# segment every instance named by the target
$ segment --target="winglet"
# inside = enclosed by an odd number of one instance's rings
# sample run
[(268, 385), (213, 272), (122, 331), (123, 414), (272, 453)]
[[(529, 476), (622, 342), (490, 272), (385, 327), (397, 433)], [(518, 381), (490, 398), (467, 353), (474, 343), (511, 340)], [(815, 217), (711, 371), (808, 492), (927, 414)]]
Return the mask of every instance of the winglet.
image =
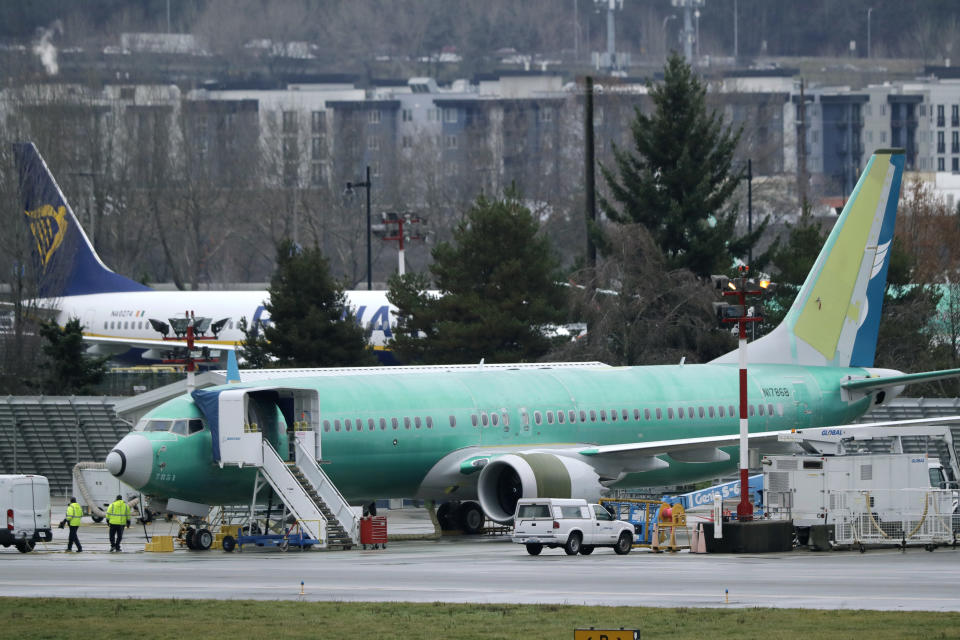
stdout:
[(227, 362), (226, 379), (227, 383), (237, 383), (241, 382), (237, 359), (235, 351), (231, 349), (227, 353)]

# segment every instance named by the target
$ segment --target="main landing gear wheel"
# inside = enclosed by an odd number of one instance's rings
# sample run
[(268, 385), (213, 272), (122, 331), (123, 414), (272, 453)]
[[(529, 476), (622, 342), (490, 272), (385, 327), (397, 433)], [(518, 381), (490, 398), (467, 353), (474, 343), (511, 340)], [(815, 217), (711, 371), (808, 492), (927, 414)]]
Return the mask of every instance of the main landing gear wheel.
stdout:
[(622, 532), (614, 548), (615, 553), (619, 555), (625, 555), (631, 552), (632, 546), (632, 536), (627, 532)]
[(237, 545), (237, 540), (232, 536), (228, 535), (223, 537), (222, 543), (222, 547), (223, 551), (228, 553), (233, 552)]
[(581, 548), (582, 538), (580, 533), (573, 532), (569, 537), (564, 547), (566, 554), (572, 556), (577, 555)]
[(195, 541), (196, 530), (191, 527), (186, 530), (184, 537), (186, 545), (189, 550), (196, 550)]
[(540, 554), (543, 548), (543, 545), (539, 543), (527, 543), (525, 546), (528, 554), (535, 556)]
[(193, 545), (195, 550), (202, 551), (209, 550), (213, 541), (213, 536), (209, 530), (204, 528), (197, 531), (192, 537)]
[(438, 522), (442, 531), (451, 531), (457, 528), (456, 519), (457, 514), (456, 503), (452, 502), (446, 502), (439, 506), (436, 513)]
[(464, 502), (459, 509), (459, 517), (461, 528), (465, 534), (477, 534), (482, 530), (485, 519), (483, 511), (477, 502)]

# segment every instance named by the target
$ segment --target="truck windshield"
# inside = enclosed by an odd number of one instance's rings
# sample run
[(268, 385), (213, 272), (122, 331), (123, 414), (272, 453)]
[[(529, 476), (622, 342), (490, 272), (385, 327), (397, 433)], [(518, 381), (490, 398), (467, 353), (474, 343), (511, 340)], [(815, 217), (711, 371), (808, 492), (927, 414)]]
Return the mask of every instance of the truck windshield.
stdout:
[(518, 518), (528, 519), (537, 518), (551, 518), (549, 506), (545, 504), (530, 504), (528, 505), (521, 505), (518, 510)]
[(941, 468), (931, 467), (933, 468), (929, 468), (930, 486), (936, 488), (945, 488), (947, 485)]

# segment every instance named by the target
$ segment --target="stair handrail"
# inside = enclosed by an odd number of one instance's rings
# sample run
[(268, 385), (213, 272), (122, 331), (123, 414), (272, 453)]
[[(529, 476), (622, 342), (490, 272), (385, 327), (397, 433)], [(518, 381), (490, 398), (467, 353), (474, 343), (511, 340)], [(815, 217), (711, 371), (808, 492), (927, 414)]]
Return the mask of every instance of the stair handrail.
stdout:
[[(298, 441), (296, 445), (295, 455), (297, 467), (301, 469), (309, 481), (338, 521), (355, 544), (359, 544), (359, 520), (355, 512), (339, 490), (317, 462), (315, 457)], [(310, 477), (309, 472), (318, 478)]]
[(318, 521), (318, 519), (305, 517), (312, 514), (300, 513), (293, 504), (288, 504), (282, 490), (275, 484), (275, 480), (271, 475), (269, 465), (277, 466), (277, 471), (282, 468), (284, 473), (292, 480), (303, 494), (304, 498), (308, 501), (322, 521), (322, 526), (318, 527), (316, 535), (322, 546), (326, 546), (328, 537), (327, 527), (328, 523), (323, 513), (310, 496), (306, 489), (293, 474), (270, 443), (265, 438), (262, 445), (263, 457), (263, 466), (261, 470), (265, 478), (284, 503), (290, 508), (292, 513), (299, 521), (308, 522)]

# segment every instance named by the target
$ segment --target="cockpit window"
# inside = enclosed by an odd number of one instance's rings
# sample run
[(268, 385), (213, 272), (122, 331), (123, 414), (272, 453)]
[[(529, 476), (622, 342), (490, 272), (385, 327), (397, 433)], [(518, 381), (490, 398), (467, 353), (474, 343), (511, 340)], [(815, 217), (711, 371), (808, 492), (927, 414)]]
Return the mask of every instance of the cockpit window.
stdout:
[(190, 435), (202, 431), (205, 427), (202, 419), (179, 419), (175, 420), (163, 419), (148, 420), (144, 426), (143, 431), (156, 432), (171, 432), (180, 435)]
[(146, 426), (145, 431), (153, 431), (160, 432), (169, 431), (173, 421), (169, 420), (150, 420)]

